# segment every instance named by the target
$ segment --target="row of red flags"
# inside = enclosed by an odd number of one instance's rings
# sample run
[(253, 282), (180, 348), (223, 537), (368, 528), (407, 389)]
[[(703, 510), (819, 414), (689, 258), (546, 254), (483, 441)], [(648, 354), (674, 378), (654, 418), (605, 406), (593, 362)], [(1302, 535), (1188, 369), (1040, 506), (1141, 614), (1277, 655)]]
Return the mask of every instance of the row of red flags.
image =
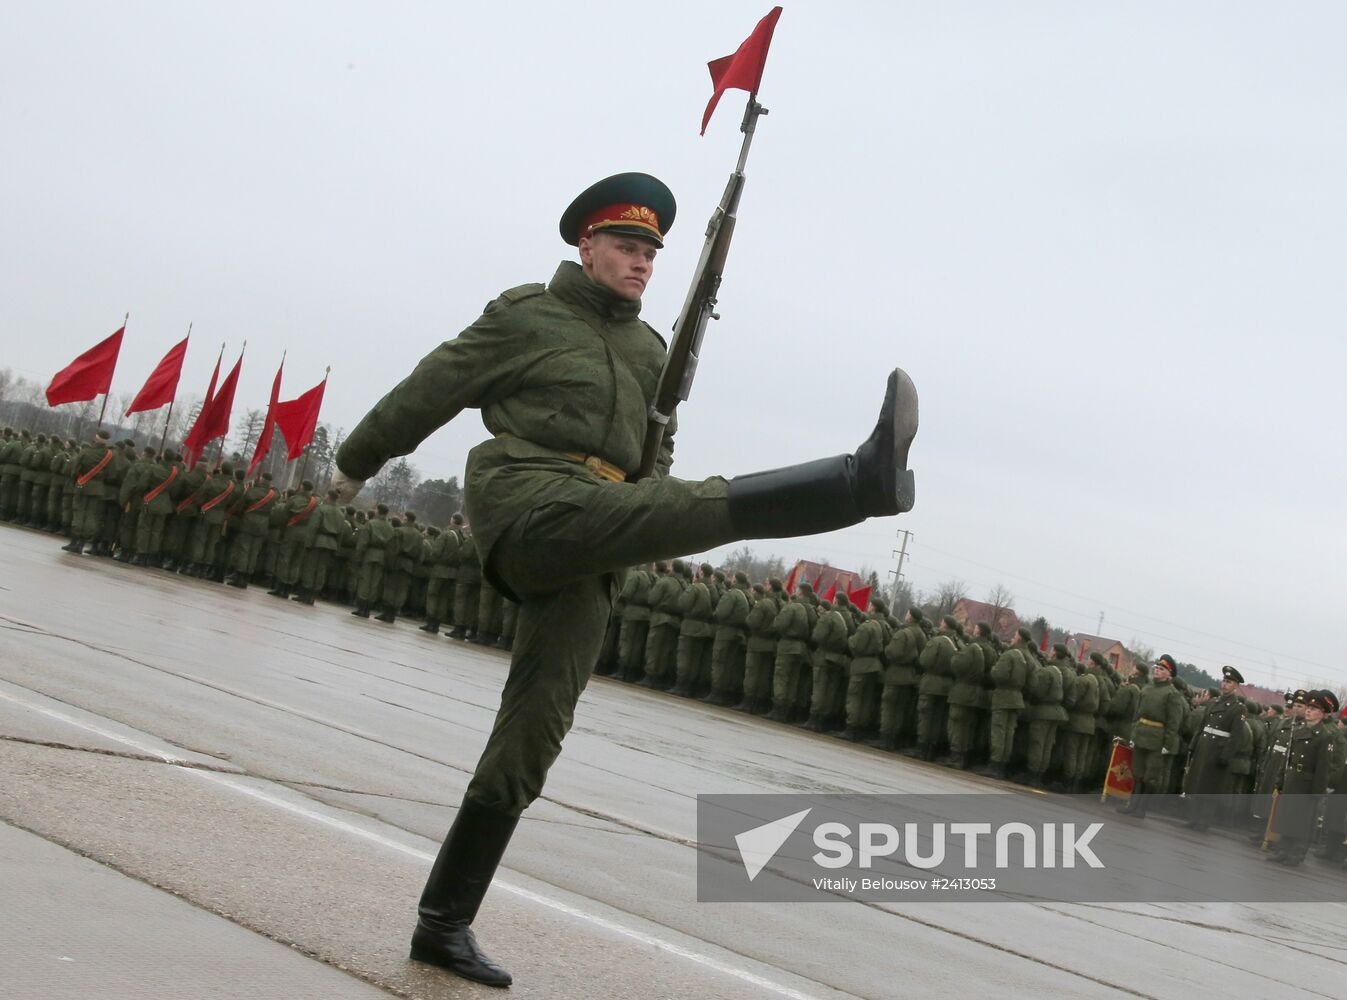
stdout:
[[(284, 358), (274, 379), (264, 426), (248, 468), (250, 477), (269, 452), (273, 430), (278, 427), (288, 446), (289, 461), (298, 457), (314, 436), (327, 378), (293, 400), (279, 401)], [(90, 400), (109, 392), (126, 325), (88, 350), (55, 375), (45, 393), (49, 406)], [(210, 443), (227, 435), (244, 352), (221, 384), (219, 380), (223, 351), (222, 347), (200, 412), (183, 443), (184, 455), (193, 466)], [(150, 375), (126, 411), (126, 415), (156, 409), (174, 402), (190, 335), (169, 350)]]

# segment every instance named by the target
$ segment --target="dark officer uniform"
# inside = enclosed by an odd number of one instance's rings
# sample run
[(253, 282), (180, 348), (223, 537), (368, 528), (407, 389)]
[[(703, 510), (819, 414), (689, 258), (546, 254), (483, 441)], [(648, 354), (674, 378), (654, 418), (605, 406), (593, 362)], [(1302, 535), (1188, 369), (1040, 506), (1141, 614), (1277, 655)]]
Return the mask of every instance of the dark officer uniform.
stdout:
[(633, 484), (625, 480), (639, 467), (648, 414), (666, 354), (661, 339), (640, 318), (632, 283), (598, 281), (595, 261), (610, 265), (622, 254), (621, 281), (647, 262), (648, 243), (659, 247), (676, 210), (669, 189), (648, 174), (623, 174), (598, 183), (578, 197), (562, 217), (561, 232), (590, 268), (564, 261), (548, 284), (523, 285), (501, 294), (460, 336), (437, 347), (358, 424), (337, 452), (338, 486), (348, 493), (393, 457), (411, 453), (428, 435), (466, 408), (479, 408), (490, 439), (471, 450), (465, 477), (465, 498), (485, 576), (504, 596), (521, 601), (510, 671), (494, 727), (422, 897), (412, 956), (498, 986), (511, 978), (479, 952), (469, 927), (522, 811), (540, 792), (599, 652), (622, 567), (742, 539), (817, 533), (911, 507), (913, 486), (905, 458), (916, 429), (916, 394), (905, 374), (893, 372), (877, 431), (856, 453), (747, 477), (689, 482), (669, 477), (674, 428), (671, 420), (653, 477)]

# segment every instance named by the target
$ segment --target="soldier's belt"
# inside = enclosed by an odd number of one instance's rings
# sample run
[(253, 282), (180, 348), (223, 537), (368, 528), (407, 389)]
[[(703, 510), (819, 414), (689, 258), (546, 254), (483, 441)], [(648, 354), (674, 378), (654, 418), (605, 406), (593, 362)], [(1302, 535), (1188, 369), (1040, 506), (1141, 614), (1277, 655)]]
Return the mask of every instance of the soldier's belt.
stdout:
[[(606, 480), (617, 483), (626, 482), (627, 476), (623, 470), (595, 455), (586, 455), (575, 452), (558, 452), (563, 456), (585, 466), (590, 473)], [(497, 432), (495, 438), (512, 438), (517, 437), (509, 432)]]
[(1138, 718), (1137, 722), (1142, 725), (1157, 728), (1165, 728), (1165, 723), (1160, 721), (1143, 718)]
[(1287, 752), (1287, 747), (1282, 745), (1274, 745), (1272, 748), (1272, 752), (1285, 753)]
[(1220, 730), (1216, 728), (1208, 726), (1203, 729), (1203, 734), (1219, 737), (1223, 737), (1227, 738), (1231, 736), (1230, 732)]

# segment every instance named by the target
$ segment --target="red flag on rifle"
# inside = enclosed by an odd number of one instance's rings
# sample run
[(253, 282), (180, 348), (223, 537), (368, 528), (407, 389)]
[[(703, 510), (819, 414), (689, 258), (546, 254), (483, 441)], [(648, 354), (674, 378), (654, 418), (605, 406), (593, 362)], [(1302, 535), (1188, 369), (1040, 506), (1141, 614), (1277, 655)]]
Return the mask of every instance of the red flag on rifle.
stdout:
[(228, 433), (230, 417), (243, 357), (242, 351), (239, 359), (216, 393), (204, 406), (192, 431), (184, 445), (192, 454), (190, 465), (194, 467), (201, 453), (210, 442), (223, 437)]
[(160, 408), (174, 400), (189, 339), (185, 337), (183, 341), (171, 348), (151, 374), (126, 411), (126, 415)]
[(708, 123), (724, 91), (728, 89), (738, 89), (748, 91), (751, 95), (755, 95), (760, 85), (768, 51), (776, 24), (783, 9), (779, 6), (773, 8), (758, 24), (750, 35), (732, 55), (708, 63), (714, 91), (704, 113), (701, 130), (703, 136)]
[(263, 427), (246, 474), (250, 479), (269, 451), (276, 422), (275, 417), (283, 371), (284, 357), (274, 379)]
[(848, 591), (847, 595), (850, 601), (862, 611), (870, 611), (871, 586), (867, 586), (853, 591)]
[(834, 600), (835, 598), (837, 587), (837, 583), (835, 579), (833, 583), (829, 588), (826, 594), (822, 595), (821, 600), (830, 602)]
[(124, 324), (113, 334), (82, 354), (54, 376), (46, 391), (46, 397), (50, 407), (65, 403), (90, 400), (109, 391), (125, 328)]
[(316, 386), (295, 399), (277, 404), (276, 409), (276, 422), (288, 446), (288, 460), (295, 460), (312, 439), (315, 429), (324, 394), (327, 375), (324, 380)]
[(1039, 647), (1040, 652), (1046, 653), (1049, 648), (1049, 643), (1050, 631), (1045, 629)]

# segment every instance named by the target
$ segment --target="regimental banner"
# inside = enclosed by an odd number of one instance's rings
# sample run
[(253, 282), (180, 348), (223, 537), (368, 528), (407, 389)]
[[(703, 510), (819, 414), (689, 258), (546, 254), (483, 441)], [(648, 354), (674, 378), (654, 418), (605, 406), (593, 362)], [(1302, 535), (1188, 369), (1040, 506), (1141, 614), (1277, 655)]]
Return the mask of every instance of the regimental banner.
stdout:
[(1131, 747), (1118, 742), (1114, 742), (1100, 798), (1101, 802), (1111, 796), (1129, 799), (1134, 789), (1133, 756)]

